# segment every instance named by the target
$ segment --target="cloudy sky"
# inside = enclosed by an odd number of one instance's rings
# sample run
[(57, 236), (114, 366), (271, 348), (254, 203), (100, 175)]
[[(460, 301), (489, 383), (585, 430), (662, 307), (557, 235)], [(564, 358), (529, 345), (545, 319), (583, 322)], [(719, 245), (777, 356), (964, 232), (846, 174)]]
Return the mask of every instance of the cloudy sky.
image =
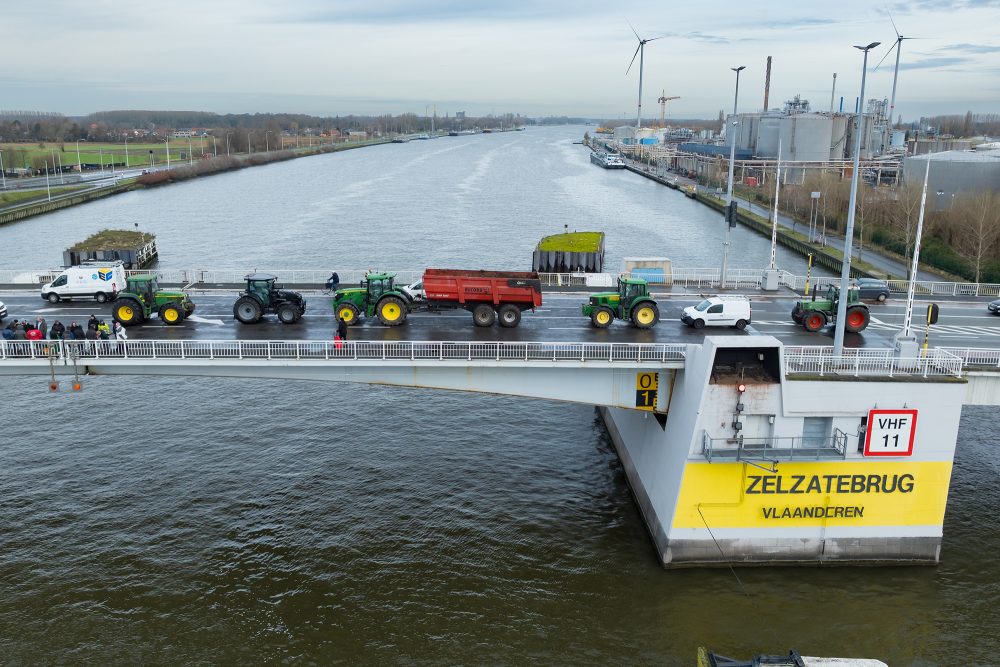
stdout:
[[(0, 109), (26, 109), (78, 114), (111, 109), (179, 109), (230, 112), (282, 111), (321, 114), (424, 112), (433, 103), (441, 114), (463, 110), (472, 114), (514, 112), (530, 115), (635, 116), (638, 64), (625, 74), (637, 44), (628, 22), (644, 37), (661, 37), (645, 47), (644, 116), (658, 116), (656, 100), (662, 90), (682, 98), (670, 104), (669, 114), (680, 117), (711, 117), (732, 106), (734, 76), (729, 67), (746, 65), (741, 78), (740, 110), (762, 108), (766, 56), (773, 55), (771, 107), (799, 93), (818, 109), (829, 108), (832, 73), (838, 72), (837, 94), (851, 110), (860, 87), (862, 55), (850, 46), (881, 40), (870, 62), (872, 69), (896, 39), (889, 14), (903, 35), (923, 38), (903, 42), (896, 109), (905, 119), (948, 112), (1000, 112), (1000, 0), (917, 0), (898, 2), (748, 0), (695, 2), (578, 0), (175, 0), (153, 3), (118, 0), (10, 0), (4, 4), (0, 36), (6, 54), (0, 74)], [(890, 97), (894, 53), (868, 79), (867, 97)]]

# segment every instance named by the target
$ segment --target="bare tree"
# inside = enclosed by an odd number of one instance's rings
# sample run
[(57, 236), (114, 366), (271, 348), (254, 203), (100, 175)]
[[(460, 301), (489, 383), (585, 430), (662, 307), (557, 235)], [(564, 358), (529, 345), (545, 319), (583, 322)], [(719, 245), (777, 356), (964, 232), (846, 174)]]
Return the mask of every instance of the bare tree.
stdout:
[(911, 248), (914, 243), (913, 236), (919, 212), (923, 188), (922, 184), (910, 183), (904, 183), (896, 189), (896, 200), (891, 210), (889, 219), (892, 227), (902, 232), (904, 236), (904, 258), (908, 264)]
[(956, 250), (973, 266), (976, 283), (980, 282), (983, 263), (991, 254), (1000, 239), (1000, 194), (988, 190), (972, 194), (962, 195), (957, 203), (958, 217), (956, 224), (958, 233), (953, 237)]

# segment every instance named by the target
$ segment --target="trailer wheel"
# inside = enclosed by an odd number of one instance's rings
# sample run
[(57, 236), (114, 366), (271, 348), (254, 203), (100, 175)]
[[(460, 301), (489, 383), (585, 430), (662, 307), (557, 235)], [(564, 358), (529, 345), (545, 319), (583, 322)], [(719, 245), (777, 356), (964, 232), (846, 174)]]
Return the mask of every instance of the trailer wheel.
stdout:
[(473, 309), (472, 313), (474, 324), (479, 327), (488, 327), (494, 324), (496, 317), (496, 313), (490, 304), (479, 304)]
[(652, 302), (644, 302), (633, 309), (631, 318), (635, 327), (642, 329), (648, 329), (654, 327), (659, 319), (658, 307)]
[(592, 312), (591, 319), (592, 325), (597, 328), (608, 328), (614, 319), (614, 315), (611, 309), (605, 306), (600, 306)]
[(175, 325), (180, 323), (183, 319), (183, 311), (175, 304), (170, 303), (161, 307), (159, 314), (161, 321), (168, 325)]
[(823, 328), (827, 323), (826, 316), (820, 312), (814, 312), (808, 314), (803, 317), (803, 326), (807, 332), (817, 332)]
[(498, 321), (501, 327), (510, 328), (517, 327), (521, 320), (521, 312), (519, 308), (512, 304), (503, 304), (498, 311)]
[(140, 303), (133, 299), (127, 298), (116, 301), (113, 307), (113, 318), (124, 326), (128, 326), (142, 324), (144, 317), (144, 312)]
[(263, 310), (259, 302), (255, 298), (245, 295), (238, 299), (233, 308), (235, 318), (244, 324), (254, 324), (260, 321), (263, 314)]
[(846, 316), (845, 330), (849, 332), (854, 333), (864, 330), (868, 326), (870, 319), (870, 314), (867, 308), (860, 306), (855, 306), (848, 309)]
[(382, 324), (388, 326), (395, 326), (401, 324), (406, 320), (407, 308), (404, 302), (396, 296), (387, 296), (378, 303), (376, 309), (377, 316)]
[(280, 306), (277, 311), (277, 315), (282, 324), (294, 324), (299, 318), (300, 314), (297, 307), (290, 303), (287, 303)]

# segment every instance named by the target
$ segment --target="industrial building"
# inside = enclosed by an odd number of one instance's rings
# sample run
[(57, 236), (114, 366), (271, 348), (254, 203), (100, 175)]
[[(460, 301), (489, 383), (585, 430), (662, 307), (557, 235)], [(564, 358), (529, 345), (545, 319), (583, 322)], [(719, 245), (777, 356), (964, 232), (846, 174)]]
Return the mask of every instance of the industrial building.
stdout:
[(903, 179), (910, 183), (922, 183), (929, 160), (930, 170), (928, 176), (928, 205), (935, 210), (945, 209), (953, 206), (956, 194), (986, 190), (1000, 191), (1000, 149), (988, 149), (986, 150), (953, 150), (930, 154), (916, 155), (905, 158), (903, 165)]

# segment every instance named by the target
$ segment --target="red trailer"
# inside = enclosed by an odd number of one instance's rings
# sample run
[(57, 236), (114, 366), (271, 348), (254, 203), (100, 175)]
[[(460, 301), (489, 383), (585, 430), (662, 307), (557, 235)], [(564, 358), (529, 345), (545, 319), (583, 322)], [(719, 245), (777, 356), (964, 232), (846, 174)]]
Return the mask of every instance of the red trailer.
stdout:
[[(542, 306), (541, 282), (536, 272), (435, 269), (426, 269), (423, 275), (422, 283), (424, 303), (429, 310), (460, 308), (470, 311), (476, 326), (490, 326), (497, 320), (502, 327), (515, 327), (519, 324), (522, 311)], [(418, 307), (422, 304), (418, 301), (412, 305)]]

